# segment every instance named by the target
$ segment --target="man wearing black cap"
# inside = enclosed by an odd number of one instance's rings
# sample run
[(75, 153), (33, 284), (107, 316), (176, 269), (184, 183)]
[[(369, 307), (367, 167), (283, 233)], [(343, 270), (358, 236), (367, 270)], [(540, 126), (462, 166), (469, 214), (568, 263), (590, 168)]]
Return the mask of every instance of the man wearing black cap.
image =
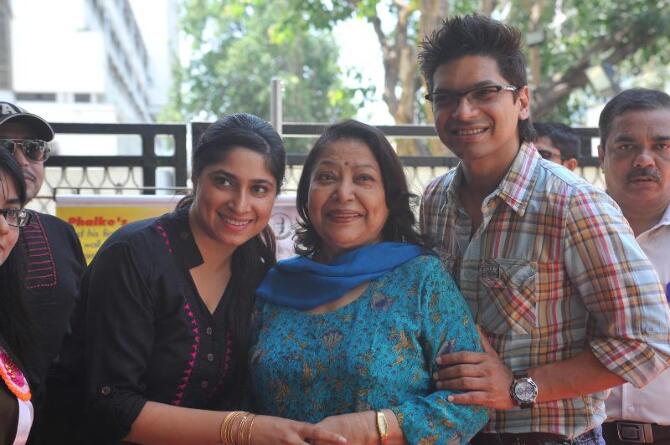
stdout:
[[(50, 365), (57, 354), (78, 295), (79, 278), (85, 266), (85, 261), (80, 243), (72, 226), (51, 215), (31, 211), (31, 222), (21, 230), (21, 240), (26, 253), (27, 265), (25, 280), (26, 292), (25, 306), (34, 324), (34, 338), (36, 346), (30, 353), (26, 365), (39, 403), (40, 386), (44, 380)], [(43, 184), (45, 172), (44, 164), (50, 153), (49, 143), (55, 136), (50, 125), (43, 119), (7, 102), (0, 102), (0, 149), (11, 151), (24, 171), (28, 201), (35, 197)]]

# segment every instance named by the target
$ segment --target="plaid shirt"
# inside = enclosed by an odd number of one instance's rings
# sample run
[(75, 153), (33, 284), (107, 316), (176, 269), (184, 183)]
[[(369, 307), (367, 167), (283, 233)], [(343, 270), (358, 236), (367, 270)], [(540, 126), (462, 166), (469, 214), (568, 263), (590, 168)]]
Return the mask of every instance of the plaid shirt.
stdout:
[[(470, 239), (471, 220), (459, 201), (458, 189), (464, 179), (461, 166), (434, 180), (424, 194), (421, 212), (422, 229), (438, 246), (437, 250), (456, 280), (475, 317), (504, 362), (515, 372), (565, 360), (588, 348), (611, 371), (636, 386), (642, 386), (667, 367), (670, 356), (670, 312), (657, 276), (635, 239), (618, 206), (609, 196), (555, 164), (541, 159), (532, 144), (524, 144), (497, 189), (482, 202), (483, 222)], [(547, 432), (575, 437), (603, 422), (605, 418), (604, 400), (609, 392), (605, 391), (570, 399), (537, 404), (533, 408), (496, 411), (484, 432)]]

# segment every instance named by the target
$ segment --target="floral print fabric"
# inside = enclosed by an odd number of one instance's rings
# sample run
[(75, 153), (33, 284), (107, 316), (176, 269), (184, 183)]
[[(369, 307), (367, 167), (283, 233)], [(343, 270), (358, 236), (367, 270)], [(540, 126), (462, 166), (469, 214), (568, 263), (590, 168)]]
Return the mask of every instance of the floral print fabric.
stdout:
[(392, 409), (398, 419), (409, 444), (438, 444), (465, 443), (487, 422), (487, 410), (478, 407), (455, 405), (446, 400), (451, 391), (436, 391), (431, 376), (436, 369), (435, 360), (438, 354), (463, 350), (481, 351), (478, 335), (467, 306), (450, 276), (446, 273), (437, 257), (425, 255), (411, 260), (385, 275), (370, 282), (367, 288), (359, 298), (345, 306), (324, 314), (313, 314), (258, 301), (255, 317), (257, 340), (251, 351), (251, 374), (258, 409), (263, 413), (312, 422), (317, 422), (328, 416), (366, 410)]

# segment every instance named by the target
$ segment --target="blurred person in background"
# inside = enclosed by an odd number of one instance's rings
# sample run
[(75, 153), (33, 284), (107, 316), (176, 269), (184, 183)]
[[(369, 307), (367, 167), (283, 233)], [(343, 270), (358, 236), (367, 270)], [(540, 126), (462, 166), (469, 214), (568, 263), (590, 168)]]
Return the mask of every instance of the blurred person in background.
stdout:
[(581, 142), (579, 136), (569, 126), (559, 123), (533, 123), (537, 136), (534, 144), (538, 152), (543, 158), (564, 166), (573, 172), (578, 166), (578, 160), (581, 148)]

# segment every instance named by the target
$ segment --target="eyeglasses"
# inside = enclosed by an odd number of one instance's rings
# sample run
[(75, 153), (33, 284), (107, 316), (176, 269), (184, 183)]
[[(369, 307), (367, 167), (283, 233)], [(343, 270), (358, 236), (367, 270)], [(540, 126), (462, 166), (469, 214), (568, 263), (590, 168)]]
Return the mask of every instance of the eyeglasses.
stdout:
[(0, 147), (8, 150), (14, 155), (17, 147), (20, 147), (25, 156), (32, 161), (43, 162), (48, 159), (50, 152), (49, 144), (45, 141), (37, 139), (0, 139)]
[(563, 160), (561, 156), (561, 155), (555, 153), (549, 150), (538, 148), (537, 150), (540, 156), (545, 159), (547, 160), (558, 159)]
[(4, 218), (8, 225), (15, 227), (23, 227), (28, 224), (30, 220), (30, 216), (29, 212), (25, 209), (9, 208), (0, 209), (0, 213)]
[(520, 89), (513, 85), (505, 85), (491, 84), (477, 87), (457, 92), (445, 90), (431, 93), (425, 95), (425, 99), (433, 103), (433, 107), (445, 110), (452, 111), (457, 108), (461, 98), (465, 98), (471, 106), (482, 106), (487, 105), (495, 101), (501, 91), (508, 91), (515, 92)]

